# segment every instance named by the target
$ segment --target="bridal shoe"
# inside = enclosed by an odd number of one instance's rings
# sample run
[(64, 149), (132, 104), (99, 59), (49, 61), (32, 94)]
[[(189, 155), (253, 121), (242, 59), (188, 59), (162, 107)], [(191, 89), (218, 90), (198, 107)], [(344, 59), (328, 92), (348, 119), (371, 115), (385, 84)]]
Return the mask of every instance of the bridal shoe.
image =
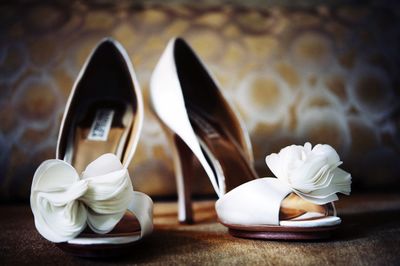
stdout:
[(309, 143), (304, 146), (291, 146), (284, 149), (278, 154), (267, 156), (266, 162), (277, 178), (259, 178), (254, 170), (250, 138), (240, 118), (223, 96), (217, 83), (195, 53), (183, 39), (177, 38), (169, 42), (153, 73), (150, 84), (150, 96), (152, 108), (167, 135), (172, 147), (175, 167), (178, 196), (178, 218), (180, 222), (187, 223), (193, 222), (193, 213), (191, 203), (191, 179), (195, 174), (195, 165), (200, 165), (209, 179), (218, 197), (216, 204), (216, 211), (220, 222), (229, 228), (231, 234), (238, 237), (269, 239), (318, 239), (327, 237), (342, 221), (337, 217), (333, 202), (337, 199), (336, 192), (349, 194), (351, 178), (349, 174), (338, 168), (341, 162), (333, 148), (327, 145), (317, 145), (312, 149)]
[(172, 39), (167, 46), (158, 63), (152, 75), (150, 86), (151, 107), (160, 121), (172, 147), (175, 167), (178, 196), (178, 220), (183, 223), (190, 223), (194, 220), (191, 203), (191, 176), (193, 176), (194, 164), (199, 163), (204, 170), (218, 196), (222, 196), (225, 192), (245, 182), (256, 178), (256, 174), (251, 165), (253, 160), (250, 140), (241, 120), (222, 95), (215, 82), (197, 57), (183, 39)]
[(56, 159), (44, 161), (35, 172), (33, 180), (30, 199), (36, 227), (40, 234), (48, 240), (57, 243), (58, 247), (69, 253), (80, 256), (106, 256), (117, 254), (142, 238), (152, 232), (152, 200), (146, 195), (140, 192), (134, 191), (127, 168), (133, 157), (139, 138), (143, 121), (143, 104), (141, 91), (127, 53), (119, 43), (111, 39), (104, 39), (96, 47), (85, 63), (74, 85), (68, 100), (62, 121), (57, 144)]
[(244, 184), (228, 192), (216, 202), (216, 209), (220, 222), (228, 227), (231, 234), (238, 237), (268, 239), (287, 239), (300, 240), (328, 238), (341, 223), (341, 219), (337, 216), (333, 201), (339, 200), (336, 193), (350, 195), (351, 175), (338, 167), (342, 163), (337, 153), (331, 146), (318, 144), (313, 149), (309, 142), (303, 146), (292, 145), (282, 149), (278, 154), (274, 153), (266, 157), (266, 163), (276, 178), (259, 178)]

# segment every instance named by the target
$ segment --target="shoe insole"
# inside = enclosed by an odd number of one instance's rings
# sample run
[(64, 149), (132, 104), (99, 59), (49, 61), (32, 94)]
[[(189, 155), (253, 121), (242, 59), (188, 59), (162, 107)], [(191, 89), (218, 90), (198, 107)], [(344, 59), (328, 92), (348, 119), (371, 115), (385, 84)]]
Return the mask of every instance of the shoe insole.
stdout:
[[(198, 138), (206, 145), (208, 149), (221, 166), (225, 180), (227, 192), (236, 187), (248, 181), (254, 180), (258, 176), (250, 162), (245, 155), (245, 153), (234, 138), (230, 135), (228, 131), (219, 125), (210, 115), (205, 113), (194, 107), (188, 106), (188, 112), (191, 123)], [(280, 220), (289, 220), (303, 215), (308, 212), (311, 213), (318, 213), (324, 216), (328, 214), (328, 206), (322, 205), (317, 205), (304, 200), (292, 192), (282, 202), (280, 212)]]
[(84, 170), (89, 163), (106, 153), (114, 153), (121, 159), (127, 142), (127, 140), (132, 125), (133, 119), (132, 111), (122, 104), (115, 103), (106, 105), (96, 104), (92, 105), (88, 110), (81, 115), (81, 119), (77, 122), (74, 131), (72, 151), (71, 163), (77, 170), (79, 174)]

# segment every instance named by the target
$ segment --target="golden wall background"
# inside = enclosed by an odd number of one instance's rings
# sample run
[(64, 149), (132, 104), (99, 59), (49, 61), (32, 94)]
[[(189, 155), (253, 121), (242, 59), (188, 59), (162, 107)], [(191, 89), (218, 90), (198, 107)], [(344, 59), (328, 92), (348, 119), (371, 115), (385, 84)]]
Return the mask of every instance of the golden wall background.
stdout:
[[(400, 46), (399, 5), (386, 5), (378, 1), (367, 1), (365, 5), (339, 4), (321, 5), (307, 4), (294, 7), (289, 4), (264, 4), (258, 1), (233, 4), (215, 4), (211, 1), (138, 2), (104, 1), (44, 1), (40, 2), (20, 1), (0, 4), (0, 199), (28, 199), (33, 172), (41, 161), (54, 157), (59, 122), (72, 84), (85, 59), (97, 41), (106, 36), (113, 36), (127, 48), (136, 69), (145, 97), (151, 72), (169, 38), (180, 35), (188, 40), (219, 80), (227, 97), (240, 112), (251, 134), (258, 172), (263, 176), (269, 174), (263, 159), (266, 155), (292, 143), (303, 144), (306, 140), (315, 143), (329, 143), (335, 147), (344, 161), (344, 168), (352, 173), (355, 189), (399, 188), (400, 172), (399, 51)], [(144, 129), (138, 150), (130, 169), (136, 188), (156, 196), (174, 195), (175, 187), (169, 148), (159, 127), (147, 108)], [(197, 183), (198, 191), (211, 191), (205, 179)]]

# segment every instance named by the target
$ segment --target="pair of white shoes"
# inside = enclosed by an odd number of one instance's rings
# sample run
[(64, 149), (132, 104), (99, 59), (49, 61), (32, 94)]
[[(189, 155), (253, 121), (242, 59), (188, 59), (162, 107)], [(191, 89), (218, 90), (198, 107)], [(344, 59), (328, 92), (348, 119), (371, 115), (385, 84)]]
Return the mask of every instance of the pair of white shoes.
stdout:
[[(191, 180), (197, 176), (199, 167), (208, 176), (217, 195), (216, 210), (220, 222), (227, 226), (231, 234), (238, 237), (272, 239), (316, 239), (328, 237), (341, 221), (336, 215), (333, 203), (337, 198), (336, 193), (350, 194), (351, 175), (338, 168), (341, 163), (337, 152), (328, 145), (318, 145), (313, 148), (308, 142), (303, 146), (288, 146), (278, 153), (267, 156), (266, 163), (277, 178), (259, 178), (254, 170), (250, 138), (239, 117), (224, 98), (215, 81), (196, 55), (184, 40), (177, 38), (169, 42), (155, 69), (150, 82), (150, 96), (152, 108), (168, 136), (173, 151), (178, 195), (179, 222), (193, 222), (191, 198)], [(152, 200), (145, 194), (134, 191), (127, 168), (133, 157), (139, 138), (143, 122), (143, 101), (141, 91), (132, 65), (126, 52), (119, 43), (111, 39), (104, 39), (97, 46), (87, 60), (75, 83), (67, 103), (58, 138), (56, 158), (42, 163), (34, 174), (31, 192), (31, 207), (34, 215), (36, 228), (43, 237), (58, 244), (65, 251), (79, 256), (105, 255), (104, 251), (120, 251), (152, 232)]]

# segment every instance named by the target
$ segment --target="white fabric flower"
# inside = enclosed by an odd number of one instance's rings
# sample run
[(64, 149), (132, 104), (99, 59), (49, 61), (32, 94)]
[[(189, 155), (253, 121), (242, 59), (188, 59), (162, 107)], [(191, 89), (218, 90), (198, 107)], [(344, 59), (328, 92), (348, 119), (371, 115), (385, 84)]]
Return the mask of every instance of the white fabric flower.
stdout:
[(123, 216), (131, 201), (133, 188), (127, 169), (123, 167), (118, 158), (113, 154), (104, 154), (88, 165), (81, 177), (72, 166), (64, 161), (55, 159), (44, 161), (38, 168), (34, 174), (31, 191), (31, 208), (34, 215), (36, 228), (43, 237), (53, 242), (63, 242), (73, 239), (83, 231), (88, 224), (95, 233), (105, 234), (112, 230)]
[(338, 199), (336, 193), (341, 193), (349, 195), (351, 191), (351, 175), (338, 167), (342, 163), (336, 151), (329, 145), (324, 145), (318, 144), (312, 149), (311, 143), (305, 143), (304, 146), (291, 145), (282, 149), (278, 154), (274, 153), (266, 157), (266, 163), (276, 177), (281, 181), (290, 186), (295, 193), (304, 199), (319, 205), (325, 204), (334, 201)]

